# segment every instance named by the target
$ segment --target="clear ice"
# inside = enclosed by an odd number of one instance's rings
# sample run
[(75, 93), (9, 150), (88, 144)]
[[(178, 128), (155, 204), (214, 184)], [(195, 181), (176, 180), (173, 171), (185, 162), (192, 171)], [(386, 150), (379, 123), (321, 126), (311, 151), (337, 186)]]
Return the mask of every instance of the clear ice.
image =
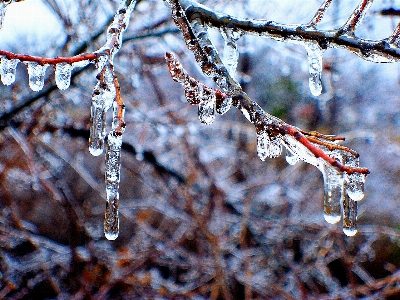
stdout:
[(100, 79), (96, 86), (92, 95), (91, 116), (91, 121), (89, 141), (89, 150), (92, 155), (96, 156), (100, 155), (103, 151), (104, 145), (104, 141), (106, 134), (106, 113), (111, 106), (115, 98), (116, 93), (114, 84), (113, 83), (113, 76), (112, 71), (108, 65), (103, 66), (102, 63), (98, 66), (103, 67), (100, 72), (103, 78), (100, 83)]
[(233, 28), (224, 28), (220, 30), (225, 42), (223, 54), (223, 62), (232, 78), (235, 78), (236, 71), (239, 57), (239, 51), (238, 51), (236, 42), (240, 37), (241, 36), (240, 32), (239, 32)]
[(27, 64), (27, 68), (29, 76), (29, 84), (30, 88), (34, 91), (39, 91), (43, 88), (44, 84), (44, 82), (45, 72), (48, 65), (42, 65), (36, 62), (28, 62)]
[[(354, 201), (359, 201), (363, 199), (364, 197), (364, 184), (366, 179), (366, 175), (364, 174), (357, 173), (353, 173), (351, 174), (346, 174), (345, 178), (346, 184), (345, 189), (346, 187), (346, 192), (350, 198)], [(351, 156), (346, 156), (345, 159), (345, 164), (352, 167), (359, 167), (359, 159), (355, 157)]]
[(344, 181), (343, 179), (343, 175), (331, 167), (324, 164), (320, 168), (323, 175), (324, 183), (324, 217), (327, 222), (331, 224), (337, 224), (341, 219), (341, 206), (342, 196), (344, 191), (343, 186)]
[[(113, 104), (113, 122), (112, 129), (108, 135), (107, 143), (105, 171), (106, 195), (107, 199), (105, 216), (104, 227), (104, 232), (107, 239), (114, 240), (118, 237), (119, 231), (119, 219), (118, 215), (119, 201), (119, 184), (120, 180), (121, 158), (122, 134), (125, 128), (119, 123), (120, 119), (118, 117), (118, 105), (115, 101)], [(124, 113), (122, 112), (122, 118)]]
[(342, 201), (343, 215), (343, 232), (348, 236), (354, 236), (357, 232), (357, 223), (356, 225), (357, 217), (357, 202), (348, 197), (347, 192), (343, 193)]
[(257, 153), (260, 159), (263, 161), (268, 157), (269, 157), (269, 153), (270, 139), (268, 135), (265, 131), (262, 131), (257, 133)]
[(57, 63), (55, 69), (55, 78), (57, 86), (60, 90), (63, 90), (67, 89), (70, 85), (72, 67), (70, 64), (66, 63)]
[(260, 159), (263, 161), (268, 157), (273, 158), (277, 157), (281, 154), (282, 150), (282, 148), (280, 140), (278, 137), (270, 137), (266, 131), (260, 131), (258, 132), (257, 133), (257, 153)]
[(309, 85), (311, 93), (315, 96), (319, 96), (322, 91), (322, 83), (321, 79), (322, 73), (322, 65), (323, 51), (320, 46), (316, 43), (311, 43), (304, 44), (307, 51), (308, 56), (309, 74)]
[(16, 67), (19, 61), (20, 60), (14, 59), (9, 59), (4, 56), (2, 58), (1, 56), (0, 69), (0, 74), (1, 80), (4, 85), (11, 85), (15, 80)]

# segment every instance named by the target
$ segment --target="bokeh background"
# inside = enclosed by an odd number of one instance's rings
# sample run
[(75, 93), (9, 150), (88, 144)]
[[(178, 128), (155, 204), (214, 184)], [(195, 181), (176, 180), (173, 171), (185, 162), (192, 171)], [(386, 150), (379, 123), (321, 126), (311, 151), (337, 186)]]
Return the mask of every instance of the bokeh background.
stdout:
[[(17, 67), (16, 82), (10, 86), (0, 86), (0, 299), (398, 299), (400, 295), (400, 238), (399, 223), (400, 130), (399, 65), (367, 62), (344, 50), (331, 48), (324, 53), (323, 94), (318, 98), (312, 97), (308, 87), (308, 68), (306, 52), (302, 46), (274, 41), (253, 36), (243, 36), (238, 43), (240, 54), (237, 76), (246, 92), (268, 112), (299, 128), (347, 137), (345, 144), (359, 152), (362, 165), (371, 169), (366, 184), (366, 196), (359, 206), (358, 235), (349, 239), (342, 233), (341, 224), (329, 225), (323, 219), (323, 180), (318, 169), (304, 163), (288, 165), (284, 156), (263, 162), (257, 157), (255, 128), (234, 108), (207, 127), (198, 121), (197, 108), (186, 103), (182, 87), (170, 78), (164, 58), (165, 51), (175, 51), (191, 75), (210, 86), (215, 85), (202, 75), (171, 19), (169, 8), (160, 0), (141, 0), (133, 13), (123, 46), (114, 62), (126, 107), (126, 127), (122, 156), (122, 176), (120, 192), (120, 235), (116, 241), (107, 241), (102, 233), (105, 205), (104, 156), (92, 157), (88, 150), (91, 94), (96, 82), (94, 65), (75, 69), (70, 89), (63, 91), (56, 89), (53, 68), (47, 68), (45, 87), (39, 93), (29, 90), (26, 66), (20, 62)], [(45, 57), (70, 56), (99, 49), (106, 40), (105, 34), (119, 1), (26, 0), (9, 6), (0, 33), (0, 49)], [(308, 23), (323, 1), (213, 1), (200, 1), (215, 10), (238, 16), (272, 20), (288, 24)], [(368, 39), (387, 38), (400, 20), (400, 1), (374, 1), (374, 3), (356, 35)], [(332, 29), (340, 27), (360, 1), (334, 0), (319, 28)], [(223, 39), (216, 30), (210, 33), (222, 53)]]

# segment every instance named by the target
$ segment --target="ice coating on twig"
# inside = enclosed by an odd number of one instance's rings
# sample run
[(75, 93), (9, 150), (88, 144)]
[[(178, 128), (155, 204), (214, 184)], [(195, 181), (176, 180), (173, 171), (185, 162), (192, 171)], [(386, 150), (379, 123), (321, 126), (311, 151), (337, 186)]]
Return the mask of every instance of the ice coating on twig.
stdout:
[(61, 90), (63, 90), (67, 89), (70, 85), (71, 77), (71, 73), (73, 68), (70, 64), (66, 63), (57, 63), (55, 69), (55, 78), (57, 87)]
[(4, 85), (11, 85), (15, 80), (15, 78), (16, 68), (19, 61), (18, 59), (8, 59), (7, 57), (3, 56), (2, 58), (1, 56), (0, 69), (0, 74), (1, 80)]
[(230, 108), (232, 104), (232, 98), (219, 90), (211, 88), (198, 81), (194, 78), (188, 75), (187, 71), (184, 69), (174, 54), (167, 52), (165, 56), (171, 76), (175, 81), (181, 84), (184, 88), (185, 97), (190, 104), (195, 105), (199, 105), (199, 109), (198, 112), (200, 121), (205, 124), (211, 124), (215, 119), (215, 111), (220, 114), (226, 113)]
[(27, 68), (29, 76), (29, 84), (30, 88), (34, 91), (39, 91), (43, 88), (44, 84), (45, 71), (46, 71), (48, 65), (41, 65), (40, 63), (34, 62), (27, 62)]
[(286, 160), (288, 164), (293, 165), (294, 165), (301, 160), (300, 159), (300, 158), (295, 154), (291, 152), (290, 154), (285, 157)]
[(319, 96), (322, 91), (322, 83), (321, 79), (322, 75), (322, 65), (323, 51), (320, 46), (316, 43), (305, 43), (305, 47), (307, 51), (308, 58), (309, 72), (309, 85), (311, 93), (315, 96)]
[(354, 32), (357, 28), (362, 22), (366, 14), (366, 13), (372, 4), (374, 0), (362, 0), (349, 18), (340, 30), (343, 34), (352, 35), (354, 35)]

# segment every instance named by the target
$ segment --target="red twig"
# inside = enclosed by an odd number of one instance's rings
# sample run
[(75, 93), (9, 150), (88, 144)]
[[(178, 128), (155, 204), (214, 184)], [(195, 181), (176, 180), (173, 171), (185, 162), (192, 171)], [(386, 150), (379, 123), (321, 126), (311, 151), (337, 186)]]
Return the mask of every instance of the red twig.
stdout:
[(77, 62), (88, 60), (94, 60), (103, 55), (104, 53), (99, 52), (82, 54), (76, 56), (70, 57), (64, 57), (46, 58), (35, 56), (21, 54), (17, 54), (12, 52), (1, 50), (0, 51), (0, 55), (5, 56), (9, 59), (17, 59), (23, 62), (24, 61), (30, 61), (39, 63), (42, 65), (49, 64), (54, 65), (60, 63), (67, 63), (71, 64)]
[(335, 168), (342, 172), (349, 174), (357, 173), (366, 174), (370, 173), (367, 168), (351, 167), (341, 164), (340, 162), (326, 154), (323, 150), (313, 145), (311, 141), (296, 128), (287, 124), (282, 126), (282, 130), (287, 134), (293, 137), (309, 150), (315, 157), (323, 159), (325, 161)]

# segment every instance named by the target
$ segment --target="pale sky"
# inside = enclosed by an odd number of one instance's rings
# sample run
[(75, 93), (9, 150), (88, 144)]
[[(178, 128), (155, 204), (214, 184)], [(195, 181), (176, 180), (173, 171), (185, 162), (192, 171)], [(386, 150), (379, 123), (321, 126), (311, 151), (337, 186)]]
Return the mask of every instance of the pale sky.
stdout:
[(61, 26), (55, 16), (49, 11), (48, 7), (39, 0), (28, 0), (23, 2), (13, 3), (8, 6), (4, 19), (2, 28), (0, 31), (0, 46), (19, 43), (21, 40), (27, 42), (28, 45), (32, 44), (41, 45), (47, 41), (53, 43), (55, 38), (61, 34)]

